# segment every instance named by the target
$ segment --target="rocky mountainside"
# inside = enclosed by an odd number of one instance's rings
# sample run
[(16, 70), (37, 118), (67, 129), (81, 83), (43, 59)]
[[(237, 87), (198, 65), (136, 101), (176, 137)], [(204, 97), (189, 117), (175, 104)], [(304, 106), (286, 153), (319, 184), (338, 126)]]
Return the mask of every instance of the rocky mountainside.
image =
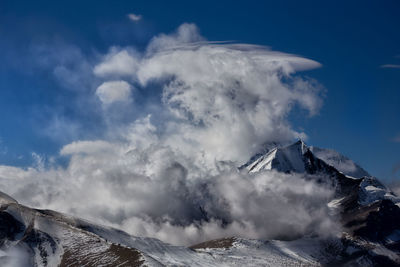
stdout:
[[(312, 174), (311, 179), (318, 179), (318, 183), (328, 183), (333, 185), (335, 189), (335, 197), (327, 204), (331, 209), (339, 213), (343, 229), (342, 244), (348, 244), (364, 251), (362, 257), (359, 252), (344, 257), (340, 262), (358, 265), (358, 261), (362, 262), (366, 259), (369, 259), (360, 266), (371, 265), (383, 262), (387, 265), (396, 265), (400, 263), (399, 259), (400, 223), (399, 217), (400, 213), (400, 199), (376, 178), (369, 175), (366, 171), (350, 160), (336, 152), (306, 146), (301, 140), (291, 145), (271, 149), (266, 153), (253, 159), (242, 167), (251, 173), (266, 170), (275, 170), (289, 173), (294, 172), (299, 173)], [(315, 155), (313, 151), (323, 155), (327, 154), (336, 156), (336, 158), (330, 157), (329, 161), (331, 165)], [(343, 162), (353, 167), (350, 172), (353, 176), (339, 170)], [(378, 256), (374, 255), (378, 250), (383, 253)]]
[(153, 238), (135, 237), (119, 230), (103, 226), (53, 211), (34, 209), (22, 205), (4, 193), (0, 193), (0, 266), (8, 266), (246, 266), (400, 266), (400, 199), (375, 178), (349, 159), (335, 152), (307, 146), (304, 142), (300, 141), (287, 146), (272, 146), (252, 158), (248, 163), (241, 167), (239, 171), (252, 173), (274, 171), (289, 173), (302, 173), (306, 179), (313, 179), (318, 183), (333, 186), (335, 193), (328, 206), (332, 213), (337, 214), (343, 231), (339, 237), (322, 237), (311, 234), (295, 240), (257, 240), (234, 237), (208, 241), (190, 247), (174, 246)]

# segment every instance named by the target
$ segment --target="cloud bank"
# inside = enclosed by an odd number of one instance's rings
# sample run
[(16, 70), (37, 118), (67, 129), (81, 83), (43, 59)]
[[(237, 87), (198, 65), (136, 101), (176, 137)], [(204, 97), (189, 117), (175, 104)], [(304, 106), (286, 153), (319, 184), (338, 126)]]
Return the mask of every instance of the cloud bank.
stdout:
[[(144, 52), (140, 53), (133, 47), (113, 47), (91, 67), (91, 83), (98, 84), (90, 97), (99, 100), (102, 106), (117, 105), (115, 109), (107, 108), (100, 109), (109, 125), (103, 137), (75, 141), (64, 146), (59, 155), (68, 158), (68, 164), (64, 167), (50, 163), (26, 169), (0, 165), (0, 186), (4, 191), (25, 204), (62, 211), (124, 229), (134, 235), (152, 236), (175, 244), (191, 244), (213, 238), (235, 235), (256, 238), (294, 237), (307, 232), (331, 233), (335, 226), (325, 205), (331, 196), (331, 189), (313, 182), (302, 175), (282, 174), (272, 171), (250, 174), (236, 170), (267, 142), (283, 142), (307, 135), (292, 128), (287, 117), (294, 108), (304, 109), (311, 115), (317, 114), (322, 102), (318, 82), (298, 76), (297, 72), (319, 67), (320, 63), (297, 56), (274, 51), (265, 47), (245, 44), (217, 43), (207, 42), (194, 24), (183, 24), (173, 34), (161, 34), (152, 39)], [(139, 102), (150, 95), (157, 100)]]

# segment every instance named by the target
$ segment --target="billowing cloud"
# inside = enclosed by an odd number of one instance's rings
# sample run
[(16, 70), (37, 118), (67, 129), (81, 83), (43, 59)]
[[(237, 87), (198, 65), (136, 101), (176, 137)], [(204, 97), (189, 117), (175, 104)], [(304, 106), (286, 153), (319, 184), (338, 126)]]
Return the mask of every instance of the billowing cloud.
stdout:
[(140, 21), (142, 18), (142, 17), (143, 16), (139, 15), (133, 13), (128, 14), (127, 16), (129, 19), (130, 20), (134, 22)]
[(203, 170), (197, 168), (189, 155), (176, 154), (170, 148), (157, 145), (159, 141), (128, 150), (127, 144), (118, 144), (101, 141), (77, 142), (63, 148), (62, 153), (72, 155), (67, 169), (51, 168), (44, 170), (33, 168), (25, 170), (4, 166), (0, 167), (0, 184), (21, 202), (71, 213), (105, 224), (121, 228), (135, 235), (155, 237), (176, 244), (191, 244), (209, 239), (235, 235), (253, 238), (291, 238), (307, 232), (329, 235), (337, 227), (326, 206), (333, 192), (330, 188), (319, 185), (300, 175), (285, 174), (269, 171), (251, 175), (237, 171), (235, 167), (226, 163), (217, 175), (211, 177)]
[(99, 86), (96, 90), (96, 94), (102, 102), (103, 104), (107, 105), (111, 104), (115, 102), (127, 102), (131, 101), (131, 88), (130, 84), (124, 81), (120, 80), (121, 81), (109, 81), (105, 82)]
[(141, 62), (141, 66), (137, 72), (137, 79), (142, 86), (146, 86), (149, 82), (163, 82), (163, 103), (175, 118), (179, 120), (179, 124), (170, 123), (171, 127), (165, 127), (175, 131), (174, 136), (184, 136), (188, 142), (200, 144), (200, 150), (208, 151), (212, 155), (209, 159), (245, 161), (266, 141), (283, 141), (304, 135), (292, 130), (286, 118), (293, 106), (298, 105), (313, 114), (317, 112), (321, 104), (318, 84), (312, 81), (292, 76), (296, 71), (315, 68), (321, 66), (317, 62), (292, 55), (271, 51), (264, 47), (241, 44), (215, 44), (203, 42), (194, 42), (203, 39), (194, 25), (183, 24), (173, 35), (155, 37), (148, 47), (152, 48)]
[[(194, 24), (184, 24), (171, 34), (162, 34), (153, 38), (144, 53), (136, 55), (134, 48), (113, 48), (93, 67), (94, 73), (102, 83), (94, 93), (105, 105), (124, 102), (131, 97), (131, 87), (140, 88), (137, 93), (155, 92), (159, 99), (142, 104), (146, 113), (126, 114), (133, 119), (113, 122), (101, 138), (78, 140), (64, 146), (59, 154), (70, 159), (65, 167), (50, 164), (46, 167), (22, 169), (8, 166), (0, 166), (0, 188), (24, 204), (63, 211), (109, 225), (120, 227), (135, 235), (152, 236), (176, 244), (189, 244), (213, 238), (236, 235), (255, 238), (295, 237), (306, 232), (329, 234), (336, 227), (325, 205), (332, 195), (332, 189), (313, 182), (313, 177), (267, 171), (251, 175), (236, 169), (268, 141), (284, 142), (305, 134), (292, 128), (287, 118), (294, 106), (316, 115), (321, 105), (320, 86), (316, 81), (300, 77), (296, 72), (319, 67), (320, 63), (297, 56), (274, 51), (265, 47), (243, 44), (212, 43), (205, 41)], [(115, 109), (114, 112), (129, 113), (130, 109)]]
[(173, 34), (161, 34), (157, 36), (153, 37), (146, 50), (150, 53), (157, 51), (164, 51), (169, 49), (178, 48), (187, 45), (205, 41), (205, 39), (200, 35), (199, 30), (196, 25), (187, 23), (183, 23)]
[(101, 63), (95, 66), (94, 70), (94, 74), (100, 77), (129, 77), (134, 75), (138, 68), (139, 62), (139, 55), (132, 49), (127, 49), (121, 50), (116, 47), (112, 47), (107, 55), (103, 59)]

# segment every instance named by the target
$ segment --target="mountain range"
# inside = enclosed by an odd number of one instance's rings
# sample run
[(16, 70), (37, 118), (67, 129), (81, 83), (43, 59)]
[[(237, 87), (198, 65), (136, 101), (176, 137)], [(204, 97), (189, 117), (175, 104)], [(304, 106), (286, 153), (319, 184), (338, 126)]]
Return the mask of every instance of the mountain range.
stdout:
[(5, 193), (0, 193), (0, 266), (245, 266), (400, 266), (400, 199), (377, 179), (351, 160), (335, 151), (309, 146), (300, 140), (290, 145), (269, 144), (259, 153), (255, 155), (237, 171), (253, 174), (261, 172), (277, 172), (302, 174), (304, 178), (332, 188), (334, 192), (327, 206), (330, 212), (337, 217), (341, 228), (340, 235), (330, 236), (322, 236), (312, 232), (294, 239), (270, 240), (259, 240), (233, 236), (208, 241), (188, 247), (172, 245), (153, 238), (133, 236), (123, 231), (50, 210), (36, 209), (23, 205)]

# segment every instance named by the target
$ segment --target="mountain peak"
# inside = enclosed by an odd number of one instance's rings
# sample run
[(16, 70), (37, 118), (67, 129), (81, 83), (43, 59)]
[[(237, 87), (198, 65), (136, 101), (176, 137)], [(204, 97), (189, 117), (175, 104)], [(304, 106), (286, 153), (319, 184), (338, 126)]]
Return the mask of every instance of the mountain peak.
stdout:
[(304, 156), (309, 149), (305, 143), (301, 139), (290, 145), (282, 147), (276, 147), (270, 150), (266, 153), (258, 156), (258, 158), (253, 159), (252, 163), (245, 164), (246, 167), (251, 173), (263, 170), (268, 170), (275, 169), (282, 172), (298, 172), (300, 173), (305, 172), (306, 166), (306, 160)]
[(298, 141), (297, 141), (292, 145), (305, 145), (305, 142), (300, 138), (299, 137)]
[(303, 154), (307, 152), (308, 148), (308, 147), (302, 139), (299, 139), (299, 140), (292, 144), (283, 148), (283, 149), (287, 149), (296, 150), (296, 149)]

